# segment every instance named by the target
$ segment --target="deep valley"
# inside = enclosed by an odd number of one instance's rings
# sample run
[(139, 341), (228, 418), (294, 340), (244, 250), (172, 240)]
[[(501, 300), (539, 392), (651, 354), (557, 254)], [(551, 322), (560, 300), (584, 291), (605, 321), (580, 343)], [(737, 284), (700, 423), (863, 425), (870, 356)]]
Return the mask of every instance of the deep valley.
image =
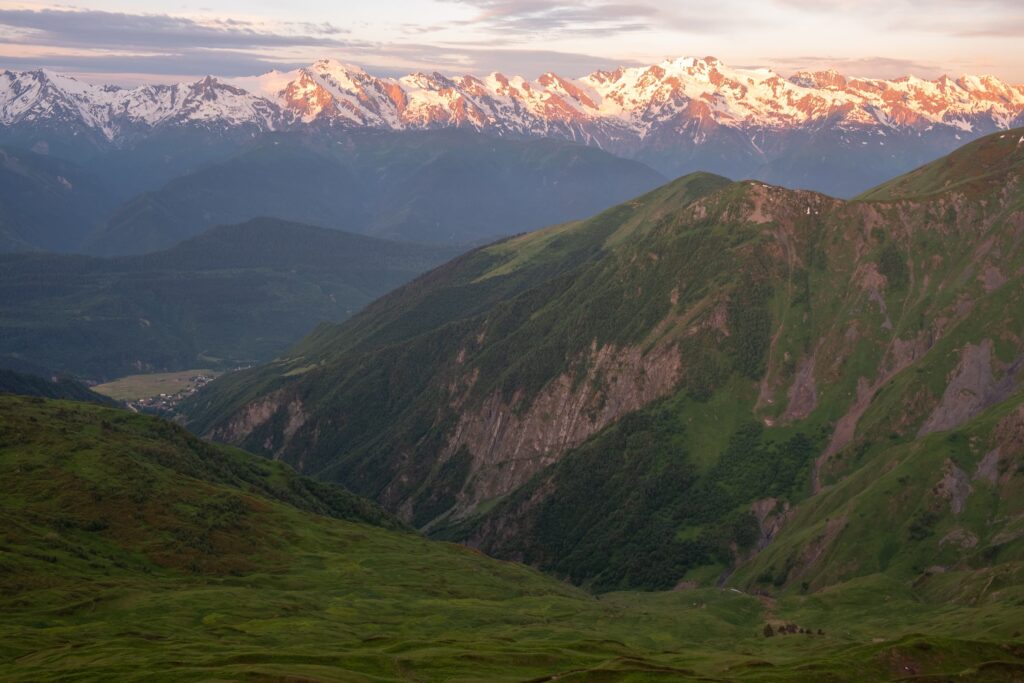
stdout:
[[(1024, 17), (1014, 3), (743, 3), (430, 1), (332, 6), (180, 6), (85, 0), (96, 7), (0, 3), (0, 302), (0, 681), (552, 682), (726, 681), (1024, 682), (1024, 85), (1015, 85)], [(659, 50), (721, 37), (731, 59), (654, 56)], [(1004, 75), (943, 76), (950, 64), (987, 67)]]

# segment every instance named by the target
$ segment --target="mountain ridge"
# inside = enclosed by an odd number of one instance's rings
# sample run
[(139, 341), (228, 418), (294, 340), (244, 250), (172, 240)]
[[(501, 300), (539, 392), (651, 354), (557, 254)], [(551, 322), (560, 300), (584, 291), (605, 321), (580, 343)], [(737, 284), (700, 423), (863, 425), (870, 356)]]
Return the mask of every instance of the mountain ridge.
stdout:
[(158, 189), (140, 195), (120, 206), (87, 246), (89, 251), (107, 255), (140, 253), (168, 247), (213, 225), (243, 221), (256, 216), (270, 216), (412, 243), (476, 245), (512, 233), (586, 215), (663, 183), (666, 178), (647, 166), (594, 148), (555, 140), (497, 138), (453, 129), (399, 132), (355, 129), (337, 133), (328, 144), (311, 132), (272, 133), (252, 141), (228, 159), (177, 178)]
[(382, 294), (455, 255), (457, 250), (403, 243), (264, 217), (237, 225), (215, 227), (165, 251), (115, 258), (36, 253), (0, 255), (0, 365), (40, 374), (62, 372), (101, 381), (145, 371), (182, 370), (214, 364), (221, 369), (272, 357), (322, 321), (343, 319)]
[[(915, 200), (916, 187), (906, 196), (846, 202), (816, 193), (699, 175), (684, 178), (589, 219), (510, 239), (471, 253), (380, 300), (342, 326), (324, 326), (270, 364), (211, 384), (185, 407), (196, 430), (295, 463), (306, 472), (340, 480), (430, 532), (470, 542), (505, 557), (524, 558), (572, 579), (610, 590), (632, 586), (667, 588), (691, 572), (724, 567), (786, 520), (785, 511), (855, 472), (862, 458), (914, 440), (935, 425), (954, 430), (1020, 390), (1021, 319), (1004, 305), (1022, 287), (1020, 249), (1024, 179), (1012, 160), (1003, 172)], [(1024, 154), (1014, 131), (984, 137), (963, 154), (1017, 160)], [(957, 154), (933, 163), (926, 179), (962, 164)], [(585, 515), (617, 500), (617, 505), (591, 520)]]
[(109, 189), (101, 180), (78, 165), (56, 158), (13, 147), (0, 146), (0, 252), (54, 251), (59, 252), (75, 251), (88, 242), (107, 214), (116, 204)]
[[(965, 140), (1024, 123), (1024, 88), (987, 75), (924, 80), (913, 77), (890, 80), (846, 77), (834, 71), (798, 73), (786, 78), (769, 69), (734, 69), (713, 58), (684, 57), (645, 67), (623, 67), (570, 80), (549, 71), (534, 80), (494, 73), (484, 77), (417, 73), (399, 78), (378, 78), (357, 67), (325, 58), (295, 71), (232, 79), (208, 77), (190, 84), (128, 88), (89, 85), (69, 77), (42, 71), (0, 74), (0, 132), (26, 146), (44, 149), (69, 129), (94, 142), (96, 149), (127, 147), (168, 132), (198, 129), (209, 135), (256, 135), (273, 131), (306, 130), (328, 136), (350, 129), (405, 131), (459, 128), (492, 135), (561, 139), (597, 147), (614, 154), (641, 161), (670, 177), (699, 170), (850, 196), (948, 152)], [(83, 140), (64, 140), (53, 148), (81, 148)]]
[(111, 407), (120, 407), (122, 403), (93, 391), (89, 387), (69, 377), (55, 376), (48, 378), (18, 372), (8, 369), (0, 368), (0, 394), (7, 394), (94, 403)]
[(827, 120), (836, 116), (851, 124), (879, 124), (885, 127), (949, 125), (971, 132), (970, 118), (988, 114), (994, 126), (1006, 129), (1024, 110), (1024, 85), (1010, 85), (990, 75), (925, 80), (910, 76), (888, 80), (845, 76), (836, 71), (797, 72), (787, 79), (771, 69), (735, 69), (714, 58), (683, 57), (644, 67), (622, 67), (570, 80), (548, 71), (535, 80), (494, 72), (484, 77), (417, 72), (398, 78), (372, 76), (360, 67), (325, 58), (290, 72), (273, 71), (261, 76), (227, 79), (208, 75), (197, 81), (173, 85), (95, 86), (49, 70), (2, 73), (4, 87), (0, 92), (0, 122), (6, 125), (44, 117), (40, 105), (52, 97), (62, 104), (57, 113), (77, 114), (83, 122), (113, 141), (130, 133), (132, 123), (153, 128), (192, 121), (238, 125), (246, 122), (266, 131), (288, 126), (292, 116), (306, 123), (333, 118), (357, 125), (398, 129), (448, 125), (497, 126), (510, 133), (529, 133), (538, 120), (560, 125), (591, 118), (631, 125), (641, 137), (649, 135), (660, 118), (681, 107), (705, 101), (706, 109), (692, 112), (697, 120), (709, 117), (718, 123), (743, 123), (769, 128)]

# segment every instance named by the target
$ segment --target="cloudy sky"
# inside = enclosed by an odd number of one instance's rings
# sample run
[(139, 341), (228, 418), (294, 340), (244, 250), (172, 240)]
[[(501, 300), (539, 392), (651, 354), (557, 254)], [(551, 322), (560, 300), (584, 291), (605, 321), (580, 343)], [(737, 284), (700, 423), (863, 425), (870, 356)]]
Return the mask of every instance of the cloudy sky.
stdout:
[(887, 77), (911, 74), (930, 78), (941, 74), (990, 73), (1015, 83), (1024, 83), (1024, 0), (581, 0), (333, 0), (80, 0), (62, 4), (44, 0), (0, 1), (0, 68), (21, 69), (43, 66), (112, 82), (173, 81), (206, 74), (242, 76), (298, 66), (325, 55), (358, 64), (377, 74), (397, 74), (415, 70), (436, 70), (446, 73), (484, 73), (496, 70), (533, 77), (548, 70), (575, 77), (599, 68), (652, 63), (668, 57), (713, 55), (736, 66), (770, 66), (785, 73), (801, 68), (833, 67), (852, 75)]

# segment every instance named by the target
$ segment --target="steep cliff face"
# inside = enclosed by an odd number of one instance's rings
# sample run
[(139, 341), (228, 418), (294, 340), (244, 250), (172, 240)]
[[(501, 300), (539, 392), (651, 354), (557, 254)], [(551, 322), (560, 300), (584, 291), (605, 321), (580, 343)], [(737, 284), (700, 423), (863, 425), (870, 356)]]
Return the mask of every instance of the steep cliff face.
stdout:
[[(841, 566), (826, 565), (836, 540), (863, 526), (858, 510), (843, 506), (853, 481), (876, 489), (865, 471), (890, 473), (938, 432), (972, 430), (1019, 397), (1024, 318), (1014, 304), (1024, 286), (1024, 201), (1020, 173), (1024, 156), (1014, 134), (989, 138), (853, 203), (752, 182), (730, 183), (708, 176), (688, 177), (591, 219), (515, 238), (475, 252), (385, 298), (342, 327), (322, 329), (274, 364), (216, 384), (188, 408), (198, 430), (295, 462), (306, 472), (337, 479), (437, 535), (469, 542), (491, 553), (525, 560), (595, 588), (670, 587), (682, 579), (817, 585), (875, 570), (878, 565), (847, 558)], [(984, 431), (985, 452), (925, 469), (937, 483), (935, 520), (970, 509), (977, 487), (964, 477), (1014, 462)], [(953, 183), (971, 154), (986, 159), (985, 171)], [(885, 550), (887, 561), (908, 567), (900, 550)], [(897, 526), (917, 527), (896, 509)], [(776, 546), (794, 549), (787, 558), (775, 555)], [(826, 524), (813, 511), (834, 510)]]
[(583, 357), (573, 363), (576, 376), (566, 372), (549, 381), (526, 409), (520, 412), (516, 407), (523, 397), (515, 392), (507, 402), (501, 392), (492, 393), (477, 406), (461, 411), (440, 458), (445, 461), (463, 449), (473, 458), (466, 482), (458, 494), (452, 516), (457, 518), (476, 509), (479, 505), (514, 491), (540, 470), (558, 460), (563, 454), (626, 413), (634, 411), (669, 393), (677, 384), (681, 367), (678, 346), (663, 345), (646, 352), (636, 346), (621, 348), (607, 345), (597, 349), (595, 343)]

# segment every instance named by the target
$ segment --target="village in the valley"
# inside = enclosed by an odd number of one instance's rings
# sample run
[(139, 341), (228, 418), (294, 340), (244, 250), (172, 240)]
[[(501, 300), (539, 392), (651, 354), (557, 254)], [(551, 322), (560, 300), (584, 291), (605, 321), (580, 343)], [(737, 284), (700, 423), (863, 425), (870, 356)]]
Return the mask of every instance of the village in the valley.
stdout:
[(173, 413), (181, 402), (193, 395), (200, 389), (215, 379), (217, 374), (195, 374), (188, 378), (188, 384), (182, 389), (173, 393), (163, 393), (126, 402), (129, 409), (138, 412), (163, 413)]
[(96, 392), (123, 403), (132, 411), (166, 415), (174, 413), (182, 402), (224, 373), (207, 369), (193, 369), (177, 372), (140, 374), (123, 377), (112, 382), (91, 387)]

